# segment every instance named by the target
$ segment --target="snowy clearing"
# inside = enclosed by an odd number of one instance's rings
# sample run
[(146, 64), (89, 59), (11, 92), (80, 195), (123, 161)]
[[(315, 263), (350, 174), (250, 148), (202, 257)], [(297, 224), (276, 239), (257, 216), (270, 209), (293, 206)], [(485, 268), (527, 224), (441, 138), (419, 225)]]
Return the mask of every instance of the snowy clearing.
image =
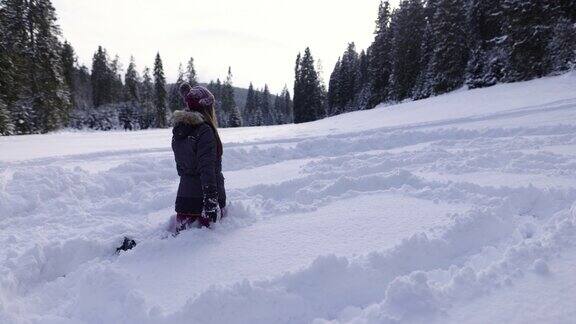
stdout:
[[(213, 230), (192, 230), (168, 239), (163, 229), (172, 212), (178, 181), (171, 151), (169, 130), (130, 132), (62, 132), (47, 135), (0, 137), (0, 323), (415, 323), (573, 322), (576, 312), (576, 79), (575, 73), (543, 79), (455, 93), (418, 101), (347, 114), (307, 124), (221, 130), (225, 145), (224, 167), (230, 204), (230, 216)], [(125, 234), (133, 236), (141, 243), (133, 250), (117, 256), (112, 253)]]

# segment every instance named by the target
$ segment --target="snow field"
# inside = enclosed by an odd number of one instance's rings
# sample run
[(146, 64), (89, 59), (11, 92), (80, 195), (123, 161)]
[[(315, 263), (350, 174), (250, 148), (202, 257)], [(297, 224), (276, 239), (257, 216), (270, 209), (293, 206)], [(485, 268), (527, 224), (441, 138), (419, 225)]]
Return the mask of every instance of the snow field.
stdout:
[[(0, 309), (0, 323), (337, 323), (492, 322), (496, 319), (519, 323), (548, 318), (554, 323), (567, 323), (573, 318), (576, 295), (561, 287), (576, 287), (576, 280), (569, 272), (576, 259), (576, 79), (571, 75), (457, 93), (425, 100), (344, 115), (304, 125), (223, 130), (226, 147), (224, 166), (231, 214), (213, 230), (191, 230), (175, 238), (165, 236), (164, 226), (172, 210), (178, 180), (169, 146), (169, 131), (147, 131), (136, 147), (139, 134), (71, 133), (1, 139), (2, 158), (0, 164)], [(115, 257), (112, 250), (127, 233), (142, 241), (134, 250)], [(518, 309), (529, 309), (536, 297), (526, 298), (526, 290), (562, 305), (518, 314)], [(71, 137), (71, 148), (44, 149), (43, 141)], [(91, 148), (74, 151), (77, 138), (90, 138)], [(541, 292), (535, 287), (551, 286), (554, 292)]]

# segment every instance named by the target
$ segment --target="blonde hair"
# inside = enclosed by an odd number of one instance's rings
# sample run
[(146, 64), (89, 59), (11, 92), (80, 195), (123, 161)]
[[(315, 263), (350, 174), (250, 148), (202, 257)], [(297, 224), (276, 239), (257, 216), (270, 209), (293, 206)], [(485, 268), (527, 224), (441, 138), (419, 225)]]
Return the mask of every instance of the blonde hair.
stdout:
[(223, 145), (220, 138), (218, 131), (218, 123), (216, 115), (215, 106), (214, 105), (207, 107), (202, 107), (204, 108), (198, 110), (202, 115), (205, 121), (210, 125), (213, 130), (216, 139), (217, 151), (219, 156), (223, 156)]

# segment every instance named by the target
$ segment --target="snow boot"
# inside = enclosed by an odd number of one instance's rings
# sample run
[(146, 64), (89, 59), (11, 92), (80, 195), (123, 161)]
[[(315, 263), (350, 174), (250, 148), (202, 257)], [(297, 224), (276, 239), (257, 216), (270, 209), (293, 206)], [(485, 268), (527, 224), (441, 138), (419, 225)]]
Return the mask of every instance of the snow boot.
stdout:
[(118, 253), (118, 254), (122, 251), (127, 251), (133, 248), (137, 245), (136, 241), (128, 237), (124, 237), (124, 239), (122, 245), (116, 249), (116, 253)]

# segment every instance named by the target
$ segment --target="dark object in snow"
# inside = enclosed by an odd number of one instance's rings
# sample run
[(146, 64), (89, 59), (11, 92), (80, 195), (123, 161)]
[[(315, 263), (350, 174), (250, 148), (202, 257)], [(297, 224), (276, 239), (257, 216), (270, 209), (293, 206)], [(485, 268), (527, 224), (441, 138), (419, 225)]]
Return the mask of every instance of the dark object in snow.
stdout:
[(121, 246), (116, 249), (116, 253), (120, 253), (122, 251), (126, 251), (130, 250), (136, 246), (137, 245), (136, 241), (128, 237), (124, 237), (124, 240)]

